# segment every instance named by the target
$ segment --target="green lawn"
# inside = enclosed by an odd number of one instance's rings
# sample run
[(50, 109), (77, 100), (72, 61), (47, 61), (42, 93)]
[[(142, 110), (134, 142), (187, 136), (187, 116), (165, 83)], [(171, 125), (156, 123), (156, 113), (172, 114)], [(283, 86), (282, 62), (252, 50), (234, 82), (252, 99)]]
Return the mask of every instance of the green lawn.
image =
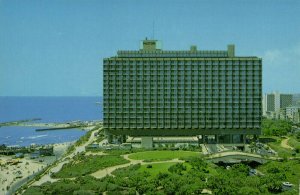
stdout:
[(77, 158), (71, 163), (64, 165), (62, 169), (58, 172), (53, 175), (53, 177), (58, 178), (69, 178), (82, 176), (95, 172), (100, 169), (117, 165), (128, 163), (129, 161), (119, 156), (111, 155), (106, 155), (100, 156), (96, 155), (93, 155), (89, 156), (81, 156)]
[[(158, 173), (171, 173), (168, 170), (170, 166), (177, 164), (178, 163), (173, 162), (170, 162), (166, 163), (155, 163), (151, 164), (152, 166), (152, 168), (147, 168), (148, 165), (141, 165), (141, 167), (137, 170), (140, 172), (144, 172), (144, 171), (148, 172), (151, 176), (151, 177), (155, 177)], [(208, 166), (207, 169), (208, 170), (210, 175), (218, 175), (217, 170), (214, 168), (216, 167)], [(191, 164), (185, 162), (182, 164), (186, 167), (186, 171), (181, 172), (184, 174), (191, 170), (192, 168)]]
[(148, 151), (144, 152), (140, 152), (129, 155), (129, 158), (137, 160), (152, 161), (159, 161), (170, 160), (178, 158), (195, 157), (200, 156), (200, 154), (199, 152), (183, 151)]

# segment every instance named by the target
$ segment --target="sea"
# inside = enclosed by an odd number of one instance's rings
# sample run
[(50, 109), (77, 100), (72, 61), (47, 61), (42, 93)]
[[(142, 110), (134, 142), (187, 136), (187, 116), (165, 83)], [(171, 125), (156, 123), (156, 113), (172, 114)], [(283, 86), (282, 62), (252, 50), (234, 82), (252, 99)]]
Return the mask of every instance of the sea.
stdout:
[[(102, 97), (0, 97), (0, 123), (27, 119), (40, 118), (41, 120), (33, 122), (44, 122), (48, 123), (57, 122), (66, 122), (79, 120), (82, 121), (103, 120)], [(0, 127), (0, 145), (4, 144), (8, 146), (28, 146), (32, 144), (50, 144), (76, 141), (87, 132), (78, 129), (72, 129), (49, 131), (35, 132), (36, 128), (34, 127), (6, 126), (8, 127)]]

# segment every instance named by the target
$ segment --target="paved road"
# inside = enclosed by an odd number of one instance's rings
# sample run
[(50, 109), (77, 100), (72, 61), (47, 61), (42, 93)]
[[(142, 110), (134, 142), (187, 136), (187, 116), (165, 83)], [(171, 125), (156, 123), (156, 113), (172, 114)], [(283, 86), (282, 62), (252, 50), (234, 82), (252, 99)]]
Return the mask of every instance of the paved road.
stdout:
[(218, 153), (209, 155), (210, 158), (221, 157), (226, 156), (241, 155), (246, 156), (250, 156), (259, 158), (263, 158), (263, 157), (257, 154), (248, 153), (236, 151), (228, 151), (226, 152)]
[(85, 147), (90, 144), (95, 140), (95, 137), (94, 132), (98, 130), (96, 130), (92, 132), (90, 137), (88, 141), (82, 145), (76, 147), (74, 151), (60, 160), (58, 164), (51, 168), (46, 172), (48, 173), (44, 175), (37, 181), (36, 181), (29, 186), (39, 186), (44, 183), (50, 181), (50, 182), (54, 182), (58, 180), (58, 179), (51, 178), (50, 175), (52, 173), (56, 173), (59, 171), (60, 171), (64, 164), (68, 163), (71, 161), (68, 159), (71, 159), (79, 153), (83, 152), (85, 151)]
[(209, 155), (208, 158), (209, 159), (217, 158), (221, 157), (230, 156), (247, 156), (257, 158), (269, 160), (279, 160), (283, 158), (276, 157), (262, 156), (258, 154), (249, 153), (236, 151), (226, 151), (224, 152), (218, 153)]

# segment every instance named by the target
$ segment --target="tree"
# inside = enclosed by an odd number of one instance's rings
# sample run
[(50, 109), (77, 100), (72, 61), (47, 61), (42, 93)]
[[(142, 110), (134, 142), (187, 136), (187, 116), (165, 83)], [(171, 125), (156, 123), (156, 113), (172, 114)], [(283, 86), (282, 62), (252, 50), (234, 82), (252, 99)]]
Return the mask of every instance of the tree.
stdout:
[(168, 171), (172, 172), (170, 173), (175, 173), (181, 175), (183, 175), (183, 173), (181, 172), (186, 171), (186, 166), (183, 165), (183, 163), (176, 163), (176, 164), (169, 167)]
[(275, 136), (284, 136), (288, 133), (292, 131), (292, 125), (290, 122), (282, 120), (275, 120), (267, 119), (263, 119), (262, 122), (262, 131), (264, 135), (270, 136), (274, 135)]
[(79, 191), (74, 191), (73, 195), (95, 195), (95, 192), (94, 192), (90, 190), (77, 190)]
[(202, 191), (204, 187), (203, 183), (195, 183), (191, 184), (186, 184), (180, 187), (179, 191), (175, 194), (183, 195), (190, 194), (201, 194), (201, 190)]
[(192, 164), (192, 169), (199, 171), (201, 171), (206, 173), (210, 172), (207, 169), (207, 161), (206, 163), (203, 159), (199, 158), (195, 157), (197, 158), (191, 158), (190, 161), (191, 166)]
[(300, 131), (298, 131), (295, 136), (298, 142), (299, 140), (300, 142)]
[(260, 194), (260, 193), (259, 189), (246, 186), (245, 187), (241, 187), (238, 191), (238, 194), (243, 195), (253, 195)]
[(262, 180), (262, 184), (266, 185), (267, 188), (269, 192), (274, 193), (278, 193), (282, 191), (282, 181), (284, 177), (285, 179), (285, 175), (283, 176), (282, 177), (281, 173), (277, 173), (275, 174), (268, 174), (268, 176), (263, 178)]
[(242, 176), (247, 176), (249, 174), (249, 170), (250, 170), (249, 166), (242, 164), (234, 164), (231, 169), (231, 171), (235, 172), (239, 172), (237, 173), (244, 175)]

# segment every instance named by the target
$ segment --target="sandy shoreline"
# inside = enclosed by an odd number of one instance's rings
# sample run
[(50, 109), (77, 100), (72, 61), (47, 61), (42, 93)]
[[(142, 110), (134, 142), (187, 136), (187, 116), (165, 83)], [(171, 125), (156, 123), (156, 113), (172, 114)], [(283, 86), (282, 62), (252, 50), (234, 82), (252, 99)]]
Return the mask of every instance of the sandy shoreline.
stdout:
[(34, 159), (30, 159), (30, 154), (25, 154), (24, 158), (15, 158), (15, 155), (8, 156), (4, 155), (0, 155), (0, 187), (1, 185), (0, 191), (0, 195), (6, 194), (7, 190), (16, 183), (27, 178), (33, 174), (41, 170), (63, 156), (63, 154), (67, 151), (68, 147), (75, 143), (76, 141), (68, 142), (52, 144), (47, 144), (48, 146), (51, 145), (54, 147), (54, 156), (47, 156), (41, 157)]

